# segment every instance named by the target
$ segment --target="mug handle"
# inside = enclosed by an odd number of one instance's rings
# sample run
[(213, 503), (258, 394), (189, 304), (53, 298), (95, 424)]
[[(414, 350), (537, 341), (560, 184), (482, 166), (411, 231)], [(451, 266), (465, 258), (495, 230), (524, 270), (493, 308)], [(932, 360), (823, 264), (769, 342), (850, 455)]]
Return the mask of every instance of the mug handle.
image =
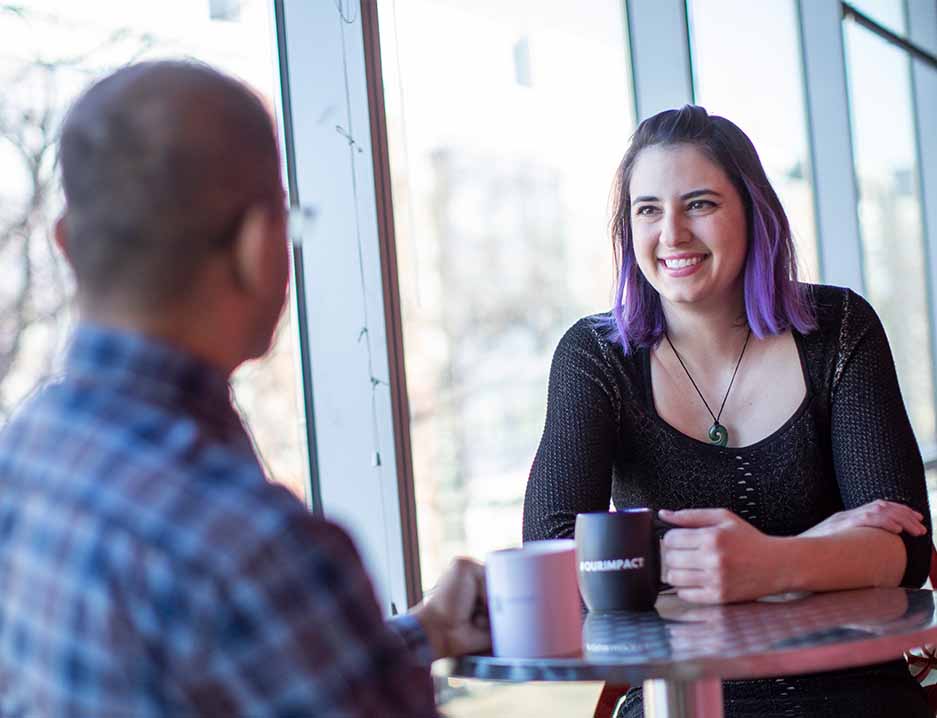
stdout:
[[(653, 530), (656, 538), (653, 549), (658, 569), (661, 568), (662, 563), (660, 543), (666, 532), (673, 528), (679, 528), (675, 525), (659, 518), (655, 515), (653, 518)], [(661, 580), (659, 575), (656, 577), (658, 594), (659, 592), (673, 588), (671, 585)]]

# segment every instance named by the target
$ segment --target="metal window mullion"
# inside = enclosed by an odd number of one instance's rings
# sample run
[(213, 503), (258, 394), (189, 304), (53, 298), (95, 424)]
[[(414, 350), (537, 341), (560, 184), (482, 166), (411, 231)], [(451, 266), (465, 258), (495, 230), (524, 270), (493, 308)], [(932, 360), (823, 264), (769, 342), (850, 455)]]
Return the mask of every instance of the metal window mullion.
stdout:
[(851, 288), (861, 293), (864, 288), (863, 265), (858, 216), (858, 194), (853, 154), (844, 42), (841, 23), (841, 6), (839, 0), (798, 0), (798, 4), (809, 137), (818, 241), (823, 282)]
[[(927, 289), (931, 346), (933, 386), (937, 389), (937, 303), (933, 300), (937, 294), (937, 135), (933, 131), (933, 118), (937, 116), (937, 69), (918, 59), (911, 59), (912, 84), (911, 88), (914, 113), (920, 194), (927, 275)], [(907, 0), (906, 10), (911, 42), (932, 54), (937, 54), (937, 2), (933, 0)], [(935, 437), (931, 437), (932, 446), (922, 448), (933, 454)]]
[(406, 606), (411, 606), (423, 599), (416, 511), (416, 505), (410, 433), (410, 413), (404, 356), (402, 311), (399, 284), (389, 148), (387, 132), (380, 36), (376, 3), (364, 0), (361, 5), (371, 130), (381, 274), (384, 299), (384, 316), (389, 384), (395, 449), (397, 493), (407, 599)]
[(381, 222), (387, 222), (387, 213), (375, 182), (386, 168), (375, 170), (375, 159), (386, 161), (373, 137), (371, 96), (366, 55), (363, 12), (359, 1), (327, 2), (281, 0), (288, 76), (284, 77), (290, 101), (288, 120), (292, 130), (296, 196), (316, 210), (316, 218), (302, 235), (304, 295), (297, 299), (305, 304), (309, 367), (314, 394), (315, 450), (322, 512), (348, 530), (362, 556), (385, 612), (404, 610), (415, 598), (404, 558), (412, 542), (412, 505), (405, 515), (401, 505), (412, 502), (412, 491), (400, 490), (396, 416), (398, 356), (389, 351), (388, 332), (400, 329), (387, 319), (386, 283)]
[(932, 67), (937, 68), (937, 54), (913, 40), (913, 32), (909, 39), (895, 32), (866, 15), (847, 2), (842, 2), (841, 5), (844, 18), (848, 18), (892, 45), (908, 52), (913, 58), (921, 60)]
[[(301, 246), (292, 246), (292, 278), (290, 290), (290, 301), (297, 328), (298, 355), (300, 371), (299, 384), (300, 404), (306, 441), (306, 456), (309, 473), (306, 500), (311, 511), (318, 515), (322, 514), (317, 457), (312, 384), (311, 359), (308, 353), (308, 323), (305, 299), (305, 281)], [(275, 99), (281, 137), (282, 159), (285, 168), (289, 203), (292, 208), (301, 206), (296, 178), (288, 62), (286, 48), (286, 35), (283, 0), (274, 0), (272, 9), (273, 29), (277, 51), (277, 85), (281, 91)]]
[(638, 122), (658, 112), (692, 103), (694, 98), (686, 4), (685, 0), (627, 0), (628, 31), (631, 56), (636, 118)]

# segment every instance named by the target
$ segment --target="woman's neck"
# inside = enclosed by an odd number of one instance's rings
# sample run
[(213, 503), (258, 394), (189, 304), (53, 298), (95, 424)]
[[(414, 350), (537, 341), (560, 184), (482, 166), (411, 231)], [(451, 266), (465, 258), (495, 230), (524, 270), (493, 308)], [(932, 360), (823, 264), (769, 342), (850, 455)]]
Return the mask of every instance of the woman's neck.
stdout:
[(748, 327), (745, 315), (744, 301), (739, 296), (739, 301), (715, 306), (704, 307), (698, 305), (663, 302), (663, 308), (668, 336), (681, 352), (694, 357), (707, 357), (711, 360), (730, 359), (738, 355), (739, 347), (748, 331)]

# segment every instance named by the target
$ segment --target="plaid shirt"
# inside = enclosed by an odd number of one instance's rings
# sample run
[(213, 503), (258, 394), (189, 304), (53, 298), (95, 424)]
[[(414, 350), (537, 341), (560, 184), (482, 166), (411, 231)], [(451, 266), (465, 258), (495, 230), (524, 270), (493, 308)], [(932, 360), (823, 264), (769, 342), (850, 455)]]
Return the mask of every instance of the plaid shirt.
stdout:
[(426, 636), (411, 616), (385, 625), (359, 557), (347, 535), (334, 525), (313, 517), (287, 490), (266, 481), (231, 401), (225, 377), (189, 356), (144, 337), (85, 325), (78, 330), (69, 351), (63, 380), (46, 387), (23, 408), (0, 435), (0, 716), (134, 717), (139, 716), (436, 716)]

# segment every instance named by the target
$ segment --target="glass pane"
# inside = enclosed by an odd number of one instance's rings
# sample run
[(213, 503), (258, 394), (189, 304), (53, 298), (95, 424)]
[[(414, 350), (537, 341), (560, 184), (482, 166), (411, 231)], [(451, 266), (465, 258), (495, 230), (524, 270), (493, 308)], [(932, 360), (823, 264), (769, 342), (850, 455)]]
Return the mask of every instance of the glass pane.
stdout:
[[(5, 90), (0, 105), (0, 161), (5, 170), (0, 178), (0, 265), (6, 270), (0, 301), (0, 425), (37, 383), (49, 375), (74, 319), (72, 308), (73, 283), (64, 262), (51, 245), (51, 227), (62, 205), (54, 161), (54, 143), (64, 111), (86, 84), (133, 59), (191, 56), (245, 79), (274, 106), (275, 51), (267, 1), (245, 0), (233, 3), (193, 3), (186, 0), (168, 0), (162, 3), (128, 3), (117, 0), (89, 0), (79, 3), (64, 3), (59, 0), (33, 0), (27, 3), (0, 3), (0, 72)], [(275, 348), (268, 357), (241, 369), (234, 379), (236, 397), (270, 472), (302, 497), (308, 480), (294, 360), (295, 340), (288, 312), (281, 323)], [(211, 10), (226, 5), (225, 21), (212, 20)]]
[(431, 586), (454, 555), (467, 554), (482, 558), (490, 550), (520, 543), (522, 503), (528, 473), (543, 425), (548, 371), (553, 349), (565, 330), (580, 316), (608, 309), (613, 276), (607, 206), (612, 177), (633, 129), (623, 8), (620, 0), (591, 0), (587, 3), (535, 0), (462, 2), (458, 0), (389, 0), (379, 5), (402, 306), (423, 585)]
[(867, 296), (881, 317), (894, 354), (903, 396), (919, 442), (928, 450), (935, 436), (934, 401), (922, 221), (908, 55), (851, 21), (844, 24), (854, 154), (859, 192), (859, 215)]
[(903, 36), (907, 33), (905, 14), (904, 0), (850, 0), (849, 4), (870, 19), (899, 35)]
[[(798, 24), (795, 0), (766, 0), (756, 3), (745, 0), (689, 0), (690, 26), (696, 100), (712, 113), (726, 117), (745, 131), (754, 143), (768, 175), (789, 217), (798, 253), (801, 280), (819, 282), (817, 242), (806, 123)], [(772, 28), (769, 34), (762, 32), (766, 26)]]
[[(612, 178), (634, 128), (623, 2), (615, 0), (570, 3), (563, 0), (382, 0), (379, 9), (411, 427), (412, 451), (423, 584), (431, 587), (453, 556), (464, 553), (482, 559), (489, 550), (520, 544), (523, 494), (544, 421), (549, 364), (561, 335), (578, 317), (609, 309), (613, 271), (607, 207)], [(517, 686), (440, 678), (436, 698), (449, 718), (592, 714), (601, 684)]]

